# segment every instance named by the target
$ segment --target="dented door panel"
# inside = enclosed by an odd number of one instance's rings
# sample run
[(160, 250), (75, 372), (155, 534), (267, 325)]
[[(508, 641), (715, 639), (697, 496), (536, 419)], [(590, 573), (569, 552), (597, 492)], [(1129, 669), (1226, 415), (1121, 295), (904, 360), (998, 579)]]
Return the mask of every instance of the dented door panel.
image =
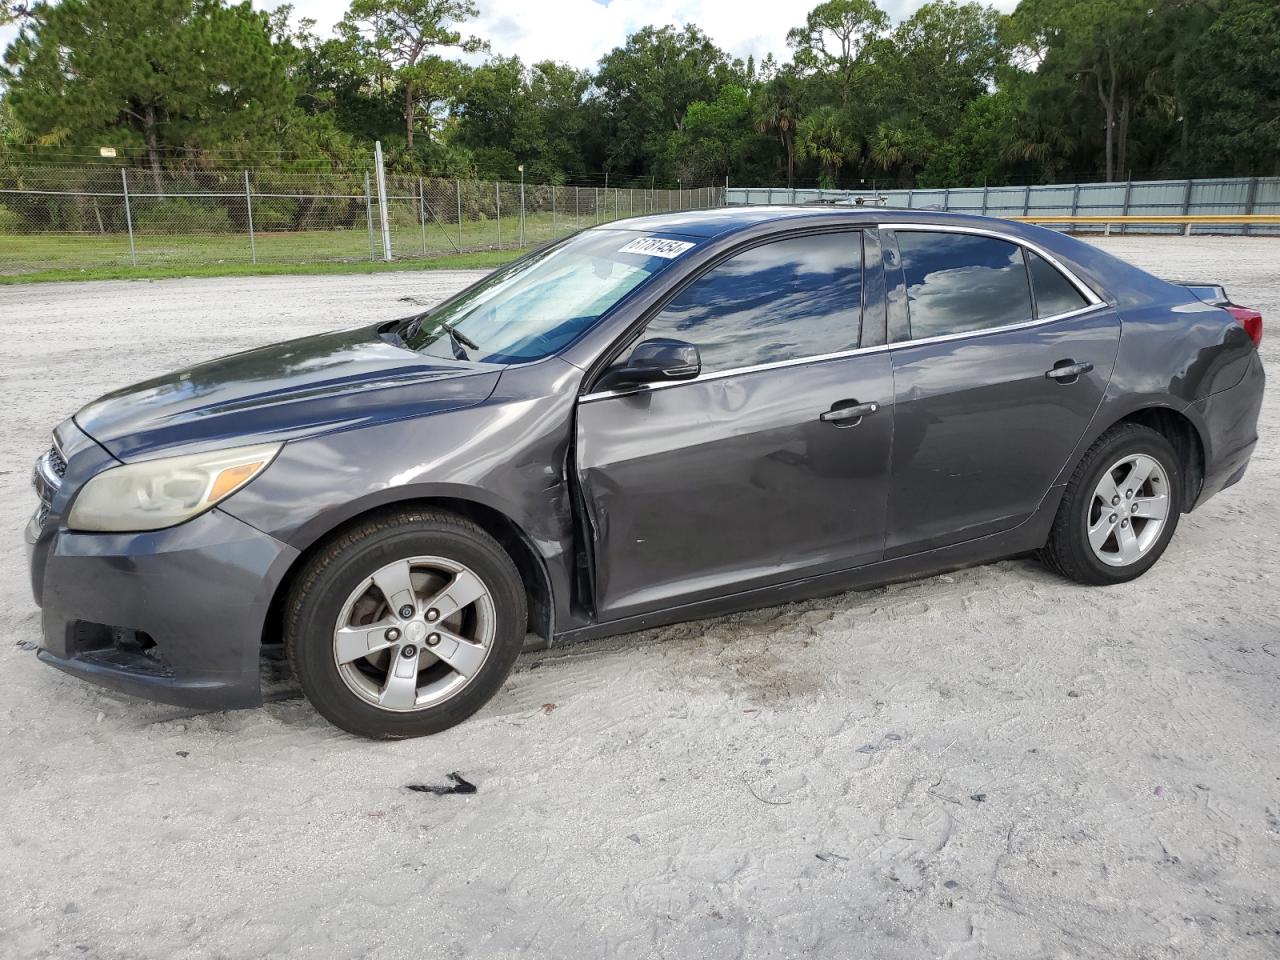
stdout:
[[(887, 351), (881, 350), (834, 359), (733, 374), (617, 396), (591, 397), (578, 405), (577, 460), (593, 544), (598, 614), (606, 620), (876, 561), (882, 554), (888, 454), (893, 427), (891, 378)], [(878, 404), (878, 409), (856, 421), (822, 420), (822, 414), (851, 401)]]

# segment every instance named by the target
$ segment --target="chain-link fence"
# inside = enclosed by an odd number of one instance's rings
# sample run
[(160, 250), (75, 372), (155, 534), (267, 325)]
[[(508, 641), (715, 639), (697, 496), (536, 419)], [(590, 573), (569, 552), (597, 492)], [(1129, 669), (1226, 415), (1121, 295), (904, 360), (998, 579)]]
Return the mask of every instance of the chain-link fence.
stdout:
[(298, 173), (259, 168), (180, 171), (158, 171), (102, 165), (0, 164), (0, 275), (104, 267), (190, 266), (229, 263), (299, 263), (372, 261), (430, 258), (460, 252), (527, 248), (587, 226), (648, 213), (719, 206), (724, 198), (721, 188), (667, 189), (531, 184), (389, 175), (379, 179), (377, 169)]

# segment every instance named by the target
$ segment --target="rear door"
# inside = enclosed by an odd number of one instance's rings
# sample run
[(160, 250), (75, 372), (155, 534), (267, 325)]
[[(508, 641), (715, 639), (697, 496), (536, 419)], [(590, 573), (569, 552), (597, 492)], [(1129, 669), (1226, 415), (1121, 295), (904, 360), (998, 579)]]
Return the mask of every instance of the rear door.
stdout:
[(901, 263), (887, 269), (895, 417), (886, 542), (886, 558), (912, 554), (1006, 530), (1029, 518), (1050, 488), (1099, 407), (1118, 349), (1120, 322), (1115, 312), (1043, 254), (994, 235), (913, 225), (882, 232), (891, 258), (895, 248)]
[[(847, 231), (772, 240), (736, 254), (695, 279), (653, 317), (635, 341), (669, 336), (698, 345), (704, 366), (698, 379), (637, 390), (589, 394), (580, 399), (577, 418), (578, 469), (593, 538), (598, 615), (606, 621), (879, 560), (882, 554), (888, 458), (892, 426), (892, 385), (886, 349), (860, 350), (864, 285), (861, 232)], [(830, 416), (831, 411), (870, 402), (877, 408), (861, 417)], [(879, 300), (880, 318), (876, 344), (883, 338), (883, 303)]]

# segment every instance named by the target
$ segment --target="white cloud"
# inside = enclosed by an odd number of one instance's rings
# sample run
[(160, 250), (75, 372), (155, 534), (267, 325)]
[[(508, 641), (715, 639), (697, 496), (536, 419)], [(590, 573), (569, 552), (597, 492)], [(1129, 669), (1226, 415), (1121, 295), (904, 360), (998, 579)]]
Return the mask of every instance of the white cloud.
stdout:
[[(644, 26), (695, 23), (719, 46), (742, 59), (753, 54), (758, 61), (771, 51), (781, 62), (790, 59), (785, 37), (789, 29), (802, 23), (808, 10), (818, 3), (762, 2), (758, 0), (611, 0), (607, 4), (592, 0), (476, 0), (481, 14), (470, 26), (470, 31), (489, 40), (494, 53), (517, 54), (527, 63), (550, 59), (589, 69), (608, 51), (623, 44), (627, 36)], [(346, 9), (346, 0), (294, 0), (296, 13), (317, 20), (317, 30), (328, 31)], [(921, 5), (925, 0), (881, 0), (881, 5), (896, 23)], [(994, 0), (995, 7), (1012, 10), (1018, 0)], [(273, 5), (256, 0), (255, 6)]]
[[(607, 4), (592, 0), (476, 0), (481, 15), (469, 25), (469, 31), (489, 40), (494, 53), (519, 55), (527, 64), (547, 58), (591, 69), (606, 52), (624, 43), (627, 36), (643, 26), (694, 23), (734, 56), (763, 58), (770, 51), (782, 62), (790, 57), (785, 38), (789, 29), (802, 23), (806, 14), (819, 0), (798, 3), (774, 0), (611, 0)], [(328, 34), (347, 9), (347, 0), (294, 0), (295, 15), (315, 19), (319, 33)], [(896, 23), (919, 7), (925, 0), (881, 0), (880, 4)], [(16, 31), (0, 27), (0, 47), (6, 45)], [(993, 0), (995, 6), (1008, 12), (1018, 0)], [(265, 9), (279, 5), (279, 0), (254, 0), (254, 6)]]

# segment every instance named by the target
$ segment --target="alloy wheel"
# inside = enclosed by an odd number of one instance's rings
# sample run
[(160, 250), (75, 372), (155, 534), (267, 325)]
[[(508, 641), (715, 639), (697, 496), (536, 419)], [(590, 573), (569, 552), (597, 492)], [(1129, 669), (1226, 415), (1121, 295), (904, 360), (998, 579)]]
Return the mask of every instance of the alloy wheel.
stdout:
[(1103, 473), (1095, 489), (1086, 517), (1087, 539), (1096, 557), (1103, 563), (1113, 567), (1129, 566), (1144, 557), (1158, 541), (1166, 523), (1170, 508), (1170, 488), (1168, 476), (1158, 460), (1146, 454), (1132, 454), (1121, 459)]
[(495, 605), (489, 588), (472, 569), (449, 558), (422, 556), (389, 563), (376, 571), (353, 590), (342, 607), (333, 631), (333, 652), (340, 676), (347, 687), (364, 701), (385, 711), (408, 712), (434, 707), (457, 695), (478, 673), (492, 650), (496, 633)]

